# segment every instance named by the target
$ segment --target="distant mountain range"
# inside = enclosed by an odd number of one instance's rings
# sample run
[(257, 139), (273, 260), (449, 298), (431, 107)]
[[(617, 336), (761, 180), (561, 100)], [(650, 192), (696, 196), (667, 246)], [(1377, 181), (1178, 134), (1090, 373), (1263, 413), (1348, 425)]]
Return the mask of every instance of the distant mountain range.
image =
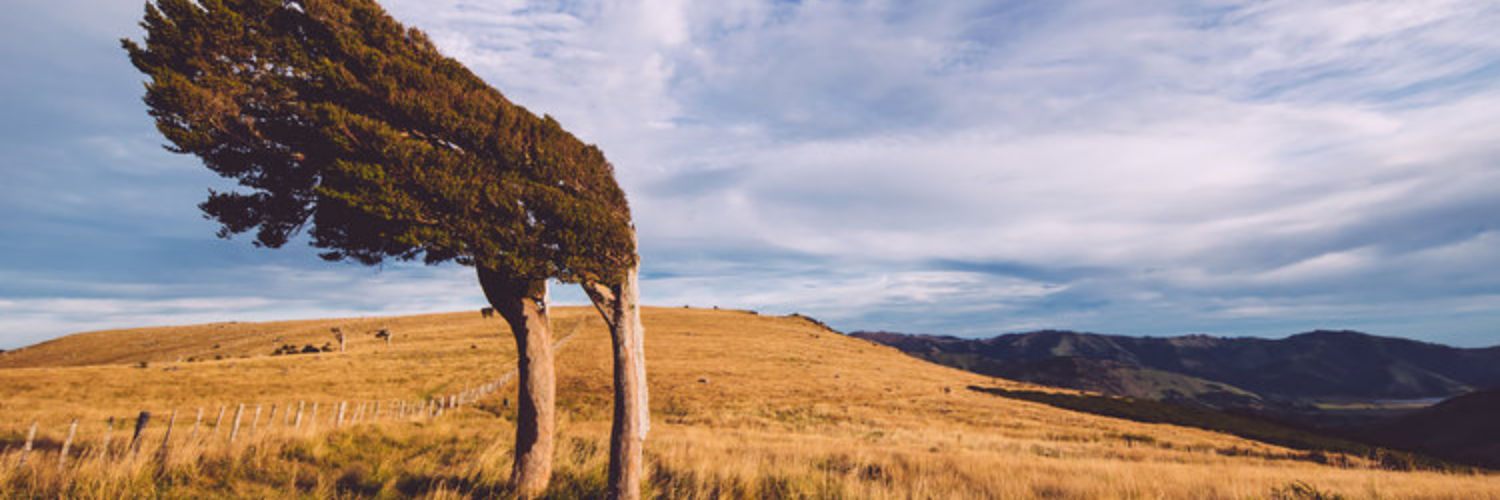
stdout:
[(1314, 331), (1281, 339), (1225, 338), (1197, 335), (1174, 337), (1135, 337), (1049, 330), (977, 339), (882, 332), (854, 332), (852, 336), (896, 347), (906, 353), (948, 365), (997, 376), (1092, 390), (1119, 395), (1161, 398), (1159, 393), (1194, 392), (1228, 398), (1226, 402), (1252, 404), (1257, 400), (1397, 400), (1450, 397), (1500, 385), (1500, 347), (1468, 349), (1349, 331)]
[[(1340, 434), (1470, 463), (1500, 467), (1500, 347), (1462, 348), (1351, 331), (1313, 331), (1281, 339), (1227, 338), (1198, 335), (1171, 337), (1135, 337), (1049, 330), (976, 339), (883, 332), (853, 332), (851, 336), (886, 345), (929, 361), (991, 376), (1119, 396), (1250, 413), (1279, 420), (1338, 430)], [(1428, 404), (1444, 399), (1449, 400), (1424, 409)]]

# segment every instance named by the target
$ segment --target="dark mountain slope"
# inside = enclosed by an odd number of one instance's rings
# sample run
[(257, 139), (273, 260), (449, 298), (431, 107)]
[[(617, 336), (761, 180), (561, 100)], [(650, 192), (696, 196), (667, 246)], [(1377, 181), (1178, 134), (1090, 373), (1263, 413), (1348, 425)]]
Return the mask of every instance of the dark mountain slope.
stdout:
[(1500, 383), (1500, 356), (1475, 350), (1461, 349), (1397, 338), (1379, 337), (1356, 332), (1318, 331), (1277, 340), (1247, 339), (1183, 342), (1179, 339), (1123, 338), (1126, 349), (1146, 350), (1166, 342), (1173, 349), (1164, 356), (1141, 356), (1148, 366), (1225, 382), (1259, 393), (1304, 398), (1402, 399), (1451, 396)]
[[(1198, 335), (1178, 337), (1133, 337), (1058, 331), (1041, 331), (970, 340), (944, 336), (894, 334), (886, 332), (857, 332), (851, 335), (891, 346), (929, 360), (991, 374), (1032, 380), (1023, 367), (1036, 362), (1063, 357), (1097, 361), (1188, 376), (1278, 399), (1343, 399), (1358, 400), (1448, 397), (1500, 384), (1500, 348), (1466, 349), (1347, 331), (1316, 331), (1276, 340), (1252, 338), (1221, 338)], [(1107, 386), (1114, 381), (1106, 380), (1036, 381), (1077, 388)], [(1080, 375), (1113, 373), (1118, 379), (1119, 370), (1079, 370)]]
[(1453, 398), (1400, 419), (1371, 433), (1376, 440), (1404, 448), (1456, 460), (1500, 469), (1500, 387)]
[(980, 373), (1011, 379), (1059, 387), (1066, 387), (1125, 397), (1215, 408), (1265, 409), (1261, 396), (1229, 385), (1180, 374), (1111, 361), (1067, 356), (1031, 361), (1019, 361), (1000, 364)]

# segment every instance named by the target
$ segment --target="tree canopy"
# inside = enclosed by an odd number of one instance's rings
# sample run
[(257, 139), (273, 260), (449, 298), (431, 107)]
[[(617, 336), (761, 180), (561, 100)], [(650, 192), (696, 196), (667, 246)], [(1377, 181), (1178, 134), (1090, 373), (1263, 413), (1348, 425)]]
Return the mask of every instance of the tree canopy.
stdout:
[(150, 77), (144, 98), (170, 150), (198, 156), (214, 172), (237, 181), (244, 191), (213, 192), (199, 208), (221, 225), (220, 237), (254, 231), (256, 245), (279, 248), (303, 230), (328, 261), (349, 259), (372, 266), (387, 259), (461, 262), (531, 279), (557, 278), (571, 282), (618, 283), (636, 259), (629, 207), (602, 152), (568, 133), (550, 116), (539, 117), (513, 103), (457, 61), (442, 55), (422, 32), (404, 27), (372, 0), (160, 0), (146, 5), (144, 45), (122, 40), (134, 65)]

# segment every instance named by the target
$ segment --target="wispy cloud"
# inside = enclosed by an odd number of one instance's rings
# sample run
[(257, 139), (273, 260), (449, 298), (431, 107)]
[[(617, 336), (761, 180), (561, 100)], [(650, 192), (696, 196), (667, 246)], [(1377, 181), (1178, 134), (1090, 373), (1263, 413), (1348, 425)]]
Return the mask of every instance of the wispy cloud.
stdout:
[(197, 282), (95, 282), (56, 280), (36, 275), (0, 273), (20, 290), (37, 290), (41, 294), (0, 299), (0, 346), (12, 347), (44, 340), (59, 333), (97, 329), (231, 321), (254, 321), (395, 315), (479, 309), (484, 300), (469, 271), (456, 267), (430, 268), (409, 265), (388, 268), (378, 272), (357, 268), (323, 270), (269, 266), (233, 268), (200, 275)]
[[(1473, 345), (1495, 343), (1500, 290), (1500, 141), (1500, 40), (1491, 34), (1500, 6), (1467, 1), (1347, 1), (783, 2), (390, 0), (386, 6), (525, 107), (552, 115), (609, 154), (632, 200), (645, 251), (647, 301), (810, 313), (846, 327), (978, 334), (1047, 327), (1142, 333), (1284, 334), (1317, 327), (1351, 327)], [(173, 300), (258, 297), (273, 301), (235, 314), (354, 311), (474, 306), (480, 297), (463, 269), (401, 269), (384, 273), (320, 264), (305, 251), (253, 252), (239, 242), (207, 242), (211, 229), (191, 207), (214, 180), (190, 161), (160, 152), (135, 96), (140, 87), (109, 40), (128, 33), (136, 10), (110, 8), (69, 26), (76, 33), (42, 57), (6, 43), (7, 66), (29, 69), (3, 78), (6, 106), (31, 118), (6, 120), (8, 162), (0, 176), (0, 208), (19, 215), (0, 224), (0, 255), (36, 279), (0, 287), (5, 319), (51, 315), (3, 330), (55, 333), (143, 318), (47, 312), (44, 299), (143, 300), (167, 318), (195, 319), (196, 312), (168, 307)], [(31, 19), (61, 20), (87, 10), (76, 1), (26, 5)], [(463, 297), (414, 302), (404, 287)], [(267, 269), (315, 281), (279, 286)], [(212, 281), (238, 271), (261, 273), (232, 285)], [(134, 287), (195, 284), (150, 295)], [(392, 291), (351, 297), (334, 292), (340, 288)], [(18, 37), (40, 30), (9, 19)], [(89, 288), (100, 276), (124, 289)], [(575, 292), (559, 291), (559, 301), (582, 301)]]

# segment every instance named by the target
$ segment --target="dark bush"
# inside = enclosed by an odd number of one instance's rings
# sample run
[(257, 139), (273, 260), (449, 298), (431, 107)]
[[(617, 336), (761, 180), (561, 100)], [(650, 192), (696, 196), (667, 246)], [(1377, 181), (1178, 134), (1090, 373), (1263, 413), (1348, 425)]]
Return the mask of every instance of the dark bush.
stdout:
[(1346, 498), (1342, 495), (1321, 491), (1307, 483), (1302, 481), (1295, 481), (1279, 487), (1274, 487), (1271, 493), (1270, 500), (1343, 500)]

